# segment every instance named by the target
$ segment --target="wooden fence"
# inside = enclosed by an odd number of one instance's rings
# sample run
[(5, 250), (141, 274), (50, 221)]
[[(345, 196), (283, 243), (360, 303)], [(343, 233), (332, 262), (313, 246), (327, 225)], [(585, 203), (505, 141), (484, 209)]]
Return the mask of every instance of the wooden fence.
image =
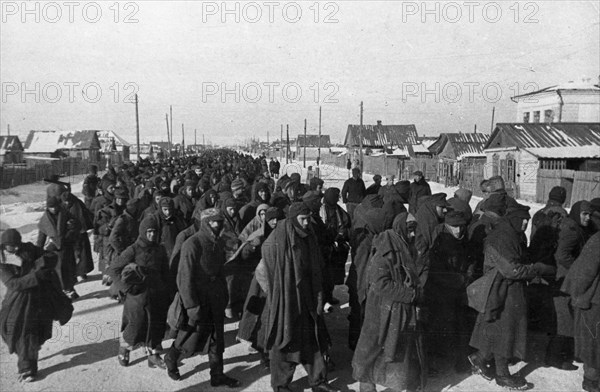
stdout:
[(28, 167), (25, 165), (10, 165), (0, 166), (0, 189), (5, 189), (21, 185), (28, 184), (40, 181), (53, 175), (57, 175), (61, 177), (61, 181), (69, 182), (73, 182), (73, 177), (79, 175), (87, 173), (91, 164), (96, 164), (100, 171), (106, 165), (106, 161), (95, 162), (74, 158), (70, 158), (62, 160), (54, 161), (47, 163), (38, 164), (32, 167)]
[(600, 197), (600, 172), (593, 172), (566, 170), (561, 170), (539, 169), (537, 178), (536, 201), (543, 204), (547, 201), (550, 190), (555, 186), (563, 186), (567, 191), (567, 195), (565, 207), (569, 207), (574, 203), (581, 200), (590, 200), (594, 198)]

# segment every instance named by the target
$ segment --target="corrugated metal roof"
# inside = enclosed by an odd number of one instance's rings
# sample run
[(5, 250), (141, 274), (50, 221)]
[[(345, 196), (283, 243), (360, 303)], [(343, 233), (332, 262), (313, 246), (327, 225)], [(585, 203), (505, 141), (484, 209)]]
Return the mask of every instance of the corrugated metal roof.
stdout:
[(43, 131), (34, 130), (30, 131), (25, 144), (26, 153), (52, 153), (59, 149), (74, 150), (100, 149), (100, 145), (95, 131)]
[(499, 123), (496, 127), (484, 149), (513, 146), (526, 150), (539, 157), (550, 158), (571, 158), (596, 157), (600, 156), (600, 123), (555, 123), (551, 124), (539, 123)]
[(11, 136), (0, 136), (0, 155), (5, 155), (6, 152), (17, 151), (23, 151), (23, 147), (17, 135), (13, 135)]
[[(304, 141), (305, 139), (303, 134), (297, 136), (297, 146), (302, 147), (306, 146), (307, 147), (319, 147), (319, 135), (306, 135), (306, 145)], [(330, 135), (321, 135), (321, 141), (320, 148), (328, 148), (330, 145)]]
[[(411, 124), (409, 125), (363, 125), (362, 132), (362, 139), (363, 147), (388, 148), (392, 146), (404, 146), (418, 143), (418, 135), (415, 125)], [(360, 125), (355, 125), (349, 124), (344, 144), (351, 147), (358, 147), (360, 144)]]
[(440, 154), (444, 149), (448, 143), (450, 143), (455, 154), (455, 158), (459, 160), (466, 156), (481, 156), (485, 155), (483, 149), (484, 145), (487, 143), (489, 136), (481, 133), (442, 133), (436, 142), (429, 147), (429, 150), (434, 154)]

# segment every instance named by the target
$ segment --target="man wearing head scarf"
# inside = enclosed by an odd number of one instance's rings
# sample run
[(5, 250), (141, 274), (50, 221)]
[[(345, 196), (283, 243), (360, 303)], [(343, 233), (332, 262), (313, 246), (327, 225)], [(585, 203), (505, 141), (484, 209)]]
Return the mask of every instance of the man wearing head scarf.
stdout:
[[(568, 271), (575, 260), (579, 255), (585, 244), (591, 235), (590, 218), (592, 210), (589, 201), (577, 201), (572, 207), (568, 216), (562, 220), (558, 237), (558, 242), (554, 256), (556, 263), (556, 286), (560, 287)], [(565, 370), (577, 370), (576, 366), (572, 363), (574, 358), (573, 321), (573, 310), (569, 297), (563, 293), (557, 292), (554, 297), (554, 302), (556, 318), (556, 333), (549, 342), (546, 361), (549, 366), (555, 367)]]
[(94, 269), (94, 265), (92, 252), (88, 234), (88, 231), (93, 229), (93, 215), (88, 209), (83, 202), (69, 191), (61, 194), (61, 199), (66, 210), (70, 213), (81, 223), (80, 233), (74, 248), (76, 260), (76, 273), (79, 280), (87, 280), (87, 274)]
[(187, 225), (191, 224), (192, 214), (194, 210), (194, 201), (193, 197), (195, 188), (194, 183), (188, 182), (180, 189), (178, 193), (173, 199), (174, 204), (174, 208), (180, 212), (183, 218)]
[(81, 223), (63, 207), (58, 197), (49, 197), (46, 202), (46, 210), (38, 223), (39, 230), (36, 246), (57, 252), (58, 258), (57, 272), (59, 276), (64, 293), (73, 300), (79, 297), (74, 288), (76, 281), (76, 262), (74, 250), (80, 234), (81, 228)]
[(209, 340), (208, 357), (212, 387), (224, 385), (231, 387), (239, 387), (239, 381), (223, 374), (224, 332), (224, 313), (228, 300), (227, 284), (224, 277), (225, 245), (221, 236), (224, 218), (221, 211), (215, 208), (202, 211), (200, 227), (197, 232), (185, 241), (182, 247), (177, 276), (177, 285), (187, 324), (177, 330), (177, 335), (165, 358), (169, 377), (177, 381), (181, 378), (177, 362), (202, 351)]
[[(532, 221), (529, 252), (532, 262), (541, 262), (556, 267), (555, 253), (558, 245), (558, 240), (561, 222), (567, 217), (567, 213), (562, 206), (566, 199), (566, 188), (555, 186), (550, 192), (546, 206), (534, 214)], [(535, 279), (527, 286), (530, 328), (552, 335), (556, 334), (556, 322), (553, 298), (558, 292), (555, 276), (551, 275)]]
[(484, 242), (486, 237), (494, 228), (501, 218), (506, 212), (506, 193), (495, 193), (487, 198), (481, 207), (481, 213), (480, 218), (472, 221), (468, 228), (467, 234), (469, 243), (469, 252), (473, 267), (473, 277), (478, 278), (483, 274), (484, 254)]
[(338, 204), (340, 196), (340, 189), (333, 187), (326, 190), (323, 198), (324, 202), (320, 210), (320, 215), (325, 227), (323, 240), (326, 245), (324, 255), (329, 279), (324, 280), (324, 299), (326, 304), (334, 305), (339, 304), (339, 300), (332, 296), (335, 286), (344, 284), (345, 272), (345, 266), (350, 249), (349, 241), (350, 237), (351, 222), (349, 214)]
[[(527, 336), (527, 312), (525, 292), (526, 281), (535, 277), (552, 272), (553, 268), (542, 263), (526, 264), (526, 238), (524, 233), (530, 218), (527, 207), (514, 202), (505, 215), (486, 238), (485, 245), (484, 279), (489, 283), (478, 292), (469, 292), (469, 304), (475, 298), (484, 300), (476, 321), (470, 343), (478, 351), (468, 357), (476, 373), (489, 380), (495, 378), (497, 385), (513, 389), (525, 390), (533, 387), (522, 375), (509, 373), (508, 363), (511, 358), (525, 359)], [(495, 368), (495, 377), (488, 363), (494, 358)]]
[(467, 225), (469, 225), (472, 219), (473, 215), (472, 210), (469, 204), (470, 200), (472, 196), (472, 192), (468, 189), (460, 188), (454, 193), (454, 197), (448, 199), (448, 202), (452, 207), (455, 211), (460, 211), (464, 216), (467, 222)]
[(106, 271), (116, 256), (115, 249), (111, 247), (109, 240), (111, 232), (118, 217), (125, 211), (127, 202), (129, 198), (128, 192), (123, 188), (119, 188), (114, 191), (113, 201), (109, 204), (105, 206), (96, 213), (95, 222), (97, 229), (98, 235), (101, 239), (102, 247), (101, 255), (103, 256), (99, 261), (98, 269), (103, 273), (102, 283), (109, 286), (113, 283)]
[(327, 383), (327, 369), (324, 358), (330, 344), (323, 318), (321, 258), (316, 237), (309, 225), (311, 210), (303, 203), (294, 203), (290, 207), (287, 219), (279, 223), (262, 246), (262, 260), (257, 268), (256, 276), (261, 288), (266, 292), (265, 319), (265, 340), (261, 345), (269, 350), (271, 377), (271, 385), (274, 392), (288, 391), (297, 364), (302, 364), (307, 372), (309, 384), (313, 392), (330, 392), (336, 390)]
[(43, 250), (31, 243), (23, 243), (19, 232), (14, 229), (6, 229), (0, 237), (0, 278), (6, 288), (0, 311), (0, 334), (7, 347), (10, 354), (16, 353), (18, 357), (17, 365), (19, 382), (34, 382), (37, 375), (39, 351), (44, 342), (52, 337), (52, 326), (53, 316), (50, 311), (49, 287), (56, 278), (54, 270), (57, 260), (55, 256), (50, 254), (45, 256)]
[(449, 203), (446, 200), (446, 193), (437, 193), (428, 198), (419, 209), (415, 216), (419, 224), (417, 229), (416, 246), (420, 256), (423, 257), (430, 248), (433, 242), (433, 232), (438, 225), (444, 221), (444, 217), (451, 207)]
[(100, 183), (100, 179), (97, 175), (98, 169), (97, 165), (90, 165), (89, 170), (89, 174), (85, 178), (83, 183), (82, 192), (84, 197), (85, 203), (86, 208), (91, 209), (92, 200), (96, 197), (97, 190)]
[(174, 247), (176, 238), (179, 233), (185, 229), (188, 225), (175, 207), (173, 199), (169, 197), (163, 197), (159, 202), (159, 210), (154, 214), (159, 225), (159, 243), (163, 245), (168, 255), (171, 255)]
[(571, 266), (560, 290), (571, 296), (572, 305), (574, 309), (574, 322), (575, 356), (583, 362), (584, 368), (582, 390), (590, 392), (598, 392), (600, 388), (599, 384), (600, 378), (600, 334), (590, 333), (590, 326), (600, 326), (600, 256), (600, 231), (588, 240), (578, 257)]
[(159, 226), (156, 217), (151, 216), (144, 219), (139, 225), (139, 235), (136, 241), (122, 252), (111, 264), (108, 271), (114, 278), (119, 277), (125, 287), (126, 294), (123, 310), (119, 352), (118, 357), (119, 363), (123, 366), (129, 366), (129, 355), (131, 350), (138, 345), (143, 344), (148, 354), (148, 367), (165, 369), (166, 365), (160, 356), (158, 350), (165, 333), (167, 312), (169, 304), (166, 291), (166, 279), (168, 272), (168, 258), (164, 247), (159, 242)]
[(462, 373), (471, 369), (466, 358), (468, 349), (469, 334), (473, 326), (469, 321), (470, 312), (467, 306), (466, 287), (470, 283), (471, 265), (471, 260), (468, 255), (467, 242), (465, 234), (467, 221), (462, 212), (453, 210), (446, 214), (444, 222), (437, 226), (433, 235), (434, 239), (430, 252), (430, 267), (427, 282), (425, 286), (425, 294), (430, 315), (428, 332), (430, 336), (430, 351), (434, 353), (434, 360), (442, 361), (434, 366), (438, 368), (444, 363), (450, 363), (456, 373)]
[(419, 385), (424, 388), (426, 376), (422, 343), (422, 332), (419, 320), (419, 306), (423, 290), (416, 267), (416, 250), (414, 246), (415, 232), (417, 223), (414, 217), (405, 211), (395, 217), (391, 228), (378, 235), (374, 240), (374, 253), (367, 269), (367, 284), (369, 288), (367, 296), (365, 320), (352, 360), (353, 378), (360, 382), (360, 392), (376, 392), (376, 384), (398, 391), (402, 390), (415, 391)]
[(269, 188), (267, 184), (263, 183), (258, 183), (254, 188), (254, 192), (252, 201), (246, 204), (239, 210), (240, 222), (241, 227), (245, 228), (248, 223), (255, 218), (257, 208), (261, 205), (266, 204), (268, 205), (271, 197), (271, 193)]
[(350, 348), (354, 350), (359, 337), (364, 315), (364, 308), (367, 291), (366, 268), (371, 255), (373, 238), (377, 235), (390, 228), (395, 216), (384, 210), (380, 195), (369, 195), (356, 209), (353, 221), (351, 238), (352, 260), (346, 282), (349, 294), (350, 313), (348, 317), (349, 323), (349, 332), (348, 343)]

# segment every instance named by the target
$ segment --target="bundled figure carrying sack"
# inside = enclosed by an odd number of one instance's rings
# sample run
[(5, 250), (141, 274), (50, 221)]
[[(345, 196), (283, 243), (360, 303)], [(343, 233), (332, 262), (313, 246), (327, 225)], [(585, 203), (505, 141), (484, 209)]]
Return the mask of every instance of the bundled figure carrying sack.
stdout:
[(16, 353), (18, 357), (17, 367), (20, 381), (25, 382), (30, 382), (34, 381), (38, 371), (38, 355), (43, 343), (52, 336), (52, 320), (58, 320), (63, 325), (70, 319), (73, 309), (69, 299), (62, 293), (59, 280), (55, 270), (58, 258), (55, 253), (44, 252), (42, 248), (36, 246), (31, 243), (22, 243), (21, 236), (16, 229), (8, 229), (2, 233), (0, 240), (0, 247), (2, 259), (0, 266), (0, 278), (7, 289), (0, 311), (0, 332), (3, 340), (7, 345), (10, 353)]
[(126, 292), (123, 311), (119, 353), (117, 358), (122, 366), (129, 366), (129, 353), (136, 345), (144, 345), (147, 351), (149, 367), (166, 369), (165, 363), (157, 352), (165, 332), (168, 306), (166, 278), (168, 274), (168, 258), (164, 247), (158, 243), (159, 233), (159, 225), (155, 217), (150, 216), (144, 219), (139, 225), (139, 235), (136, 242), (123, 251), (111, 264), (108, 271), (112, 277), (119, 277)]

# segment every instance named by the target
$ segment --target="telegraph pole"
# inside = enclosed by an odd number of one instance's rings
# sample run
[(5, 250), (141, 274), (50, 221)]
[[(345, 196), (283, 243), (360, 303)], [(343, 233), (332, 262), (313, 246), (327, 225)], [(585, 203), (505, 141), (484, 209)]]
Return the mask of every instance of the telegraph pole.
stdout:
[(170, 143), (169, 147), (170, 151), (169, 152), (169, 156), (171, 156), (171, 151), (173, 146), (171, 144), (173, 144), (174, 144), (173, 135), (173, 122), (172, 109), (172, 105), (170, 105), (170, 137), (171, 145)]
[[(319, 112), (319, 132), (318, 149), (317, 168), (320, 168), (320, 164), (321, 146), (321, 122), (322, 108), (320, 105)], [(320, 174), (318, 171), (317, 173), (318, 177)]]
[(361, 176), (362, 178), (363, 164), (363, 103), (361, 100), (360, 107), (360, 117), (359, 138), (359, 144), (360, 152), (359, 154), (360, 158), (360, 162), (359, 167), (361, 172)]
[(197, 144), (197, 129), (195, 129), (194, 132), (194, 149), (196, 153), (198, 152), (197, 149), (198, 151)]
[(280, 160), (283, 161), (283, 124), (281, 124), (280, 142)]
[(286, 131), (287, 136), (286, 149), (286, 164), (290, 163), (289, 162), (289, 124), (287, 124)]
[(137, 152), (137, 160), (139, 163), (140, 159), (140, 144), (139, 125), (138, 104), (138, 96), (139, 95), (135, 94), (135, 106), (136, 126), (136, 132)]
[(167, 114), (165, 115), (166, 123), (167, 134), (168, 142), (169, 154), (170, 156), (171, 146), (170, 132), (169, 125), (169, 115)]
[(494, 125), (495, 111), (495, 107), (494, 105), (492, 112), (492, 118), (490, 134), (494, 131)]
[(184, 125), (182, 122), (182, 156), (186, 155), (185, 154), (185, 136), (184, 129)]
[(304, 123), (304, 137), (303, 160), (303, 167), (306, 168), (306, 153), (307, 135), (307, 121), (305, 118)]

